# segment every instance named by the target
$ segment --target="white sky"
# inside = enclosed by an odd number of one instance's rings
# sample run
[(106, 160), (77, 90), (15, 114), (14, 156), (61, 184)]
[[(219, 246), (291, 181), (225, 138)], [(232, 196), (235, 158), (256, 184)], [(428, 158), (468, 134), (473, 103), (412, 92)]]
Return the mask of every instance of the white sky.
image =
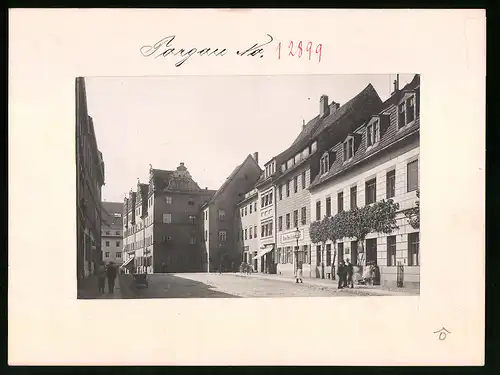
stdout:
[[(201, 188), (217, 189), (232, 171), (250, 153), (259, 152), (259, 163), (262, 167), (264, 163), (287, 148), (301, 131), (303, 119), (307, 122), (319, 113), (319, 98), (323, 94), (342, 105), (371, 83), (384, 101), (390, 95), (396, 75), (307, 75), (257, 76), (179, 76), (157, 77), (86, 77), (89, 116), (93, 117), (98, 146), (104, 157), (106, 184), (103, 188), (103, 200), (121, 202), (131, 188), (136, 189), (137, 177), (143, 182), (148, 182), (149, 164), (158, 169), (175, 169), (182, 161)], [(414, 74), (400, 74), (400, 88), (412, 80)]]

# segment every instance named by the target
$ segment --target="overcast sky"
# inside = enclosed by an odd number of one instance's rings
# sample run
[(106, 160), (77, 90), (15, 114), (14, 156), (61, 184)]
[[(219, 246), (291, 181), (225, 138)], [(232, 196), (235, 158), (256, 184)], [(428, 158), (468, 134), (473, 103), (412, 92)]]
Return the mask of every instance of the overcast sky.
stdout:
[[(158, 169), (175, 169), (182, 161), (201, 188), (217, 189), (232, 171), (250, 153), (259, 152), (259, 162), (261, 166), (290, 145), (301, 130), (303, 120), (308, 121), (319, 113), (319, 98), (323, 94), (342, 105), (371, 83), (384, 101), (392, 90), (392, 82), (396, 79), (395, 75), (337, 75), (227, 76), (109, 77), (86, 77), (89, 116), (93, 116), (98, 147), (103, 154), (105, 165), (105, 185), (102, 191), (103, 200), (121, 202), (131, 188), (136, 189), (137, 177), (142, 182), (148, 182), (149, 164)], [(401, 74), (400, 87), (413, 79), (413, 74)]]

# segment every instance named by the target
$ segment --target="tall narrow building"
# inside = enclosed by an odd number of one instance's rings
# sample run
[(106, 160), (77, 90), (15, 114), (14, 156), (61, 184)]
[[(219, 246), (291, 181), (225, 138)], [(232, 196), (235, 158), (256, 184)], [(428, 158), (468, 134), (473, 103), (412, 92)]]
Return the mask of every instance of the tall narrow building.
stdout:
[(76, 195), (77, 235), (76, 258), (77, 262), (76, 273), (78, 284), (80, 280), (92, 274), (96, 266), (101, 260), (101, 191), (105, 181), (104, 172), (104, 163), (102, 154), (98, 149), (93, 120), (88, 114), (85, 81), (83, 77), (77, 77), (75, 83), (76, 107), (76, 124), (75, 128), (76, 148)]

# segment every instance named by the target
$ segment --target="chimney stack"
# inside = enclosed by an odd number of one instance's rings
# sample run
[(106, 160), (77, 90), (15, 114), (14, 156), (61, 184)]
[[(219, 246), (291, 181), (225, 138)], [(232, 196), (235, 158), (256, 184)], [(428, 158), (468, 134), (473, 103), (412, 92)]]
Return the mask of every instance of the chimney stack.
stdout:
[(328, 115), (329, 114), (328, 97), (327, 95), (322, 95), (320, 98), (320, 117), (323, 117)]
[(303, 120), (302, 128), (305, 129), (306, 125), (305, 120)]
[(258, 152), (254, 152), (253, 157), (258, 165), (259, 162), (258, 157)]

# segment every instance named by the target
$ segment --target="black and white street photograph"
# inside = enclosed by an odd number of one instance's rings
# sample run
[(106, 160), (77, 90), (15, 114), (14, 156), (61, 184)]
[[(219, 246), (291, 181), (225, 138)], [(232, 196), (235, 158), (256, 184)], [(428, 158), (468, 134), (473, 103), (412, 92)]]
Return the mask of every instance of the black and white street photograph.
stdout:
[(236, 76), (76, 77), (75, 82), (76, 118), (76, 274), (78, 299), (339, 297), (407, 296), (420, 295), (420, 161), (420, 74), (395, 73), (391, 74)]

